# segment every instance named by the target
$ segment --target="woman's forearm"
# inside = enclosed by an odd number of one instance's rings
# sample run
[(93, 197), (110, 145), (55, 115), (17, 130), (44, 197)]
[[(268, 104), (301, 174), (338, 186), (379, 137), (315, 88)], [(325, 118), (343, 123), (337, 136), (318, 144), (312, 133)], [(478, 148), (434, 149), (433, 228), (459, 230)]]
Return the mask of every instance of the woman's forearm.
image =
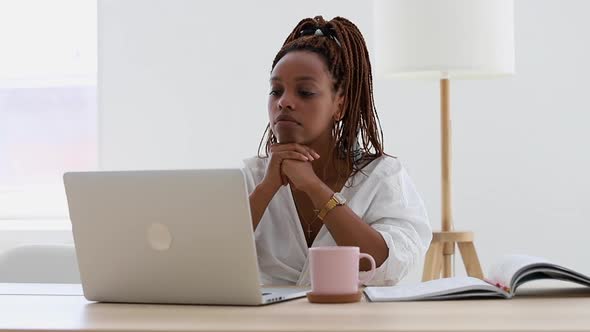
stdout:
[[(388, 257), (388, 248), (382, 236), (377, 231), (367, 224), (351, 210), (347, 205), (333, 208), (326, 216), (323, 221), (338, 246), (358, 246), (361, 252), (368, 253), (375, 259), (377, 267), (381, 265)], [(314, 205), (316, 209), (321, 209), (332, 196), (334, 192), (324, 184), (319, 182), (307, 189), (307, 193)], [(370, 265), (368, 261), (364, 260), (360, 262), (360, 270), (365, 271), (370, 269)]]
[(249, 196), (249, 201), (250, 205), (251, 215), (253, 226), (253, 230), (255, 230), (259, 223), (264, 213), (270, 202), (278, 190), (278, 188), (273, 188), (265, 183), (266, 182), (261, 182)]

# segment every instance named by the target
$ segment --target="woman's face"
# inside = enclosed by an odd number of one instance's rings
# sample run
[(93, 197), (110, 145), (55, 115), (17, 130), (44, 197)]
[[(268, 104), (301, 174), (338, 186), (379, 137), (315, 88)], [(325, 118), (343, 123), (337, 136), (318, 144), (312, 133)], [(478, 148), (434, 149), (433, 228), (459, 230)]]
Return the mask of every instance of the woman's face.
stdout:
[(340, 117), (340, 111), (343, 97), (336, 95), (333, 89), (333, 80), (321, 57), (315, 53), (307, 51), (293, 51), (286, 54), (275, 66), (271, 74), (270, 85), (271, 86), (268, 103), (268, 111), (271, 128), (279, 143), (296, 143), (308, 145), (320, 138), (329, 137), (335, 119)]

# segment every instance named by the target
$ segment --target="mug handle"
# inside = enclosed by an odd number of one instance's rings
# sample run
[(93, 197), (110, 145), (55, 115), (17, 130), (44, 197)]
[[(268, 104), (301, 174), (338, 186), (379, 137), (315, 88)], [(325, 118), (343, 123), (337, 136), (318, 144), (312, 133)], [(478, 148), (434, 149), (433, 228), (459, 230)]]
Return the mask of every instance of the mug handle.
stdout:
[(364, 253), (360, 253), (359, 256), (359, 261), (363, 259), (364, 258), (366, 258), (370, 261), (371, 265), (371, 270), (369, 271), (369, 275), (367, 276), (363, 279), (359, 279), (359, 284), (363, 284), (371, 280), (374, 276), (376, 272), (376, 263), (374, 259), (371, 255)]

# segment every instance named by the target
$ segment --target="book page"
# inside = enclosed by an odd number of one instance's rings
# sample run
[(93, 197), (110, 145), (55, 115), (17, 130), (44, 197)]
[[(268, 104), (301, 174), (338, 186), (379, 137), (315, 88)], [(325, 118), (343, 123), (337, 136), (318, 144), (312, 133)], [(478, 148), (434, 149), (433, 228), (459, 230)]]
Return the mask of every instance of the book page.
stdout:
[(380, 301), (402, 301), (434, 299), (443, 295), (445, 299), (469, 297), (468, 291), (475, 291), (480, 296), (487, 293), (496, 296), (508, 296), (508, 294), (502, 295), (502, 291), (482, 280), (470, 277), (452, 277), (432, 280), (416, 284), (408, 285), (402, 285), (383, 287), (366, 287), (364, 291), (371, 301), (377, 302)]
[(549, 279), (558, 280), (576, 283), (585, 286), (590, 287), (590, 277), (587, 276), (573, 270), (553, 264), (545, 263), (529, 266), (515, 277), (512, 282), (513, 284), (513, 288), (517, 288), (520, 285), (533, 280)]
[(511, 291), (510, 288), (514, 286), (512, 283), (514, 276), (523, 269), (534, 264), (545, 263), (551, 263), (547, 260), (539, 257), (524, 255), (508, 255), (503, 257), (500, 261), (492, 265), (487, 274), (487, 281), (494, 285), (498, 284), (507, 291)]

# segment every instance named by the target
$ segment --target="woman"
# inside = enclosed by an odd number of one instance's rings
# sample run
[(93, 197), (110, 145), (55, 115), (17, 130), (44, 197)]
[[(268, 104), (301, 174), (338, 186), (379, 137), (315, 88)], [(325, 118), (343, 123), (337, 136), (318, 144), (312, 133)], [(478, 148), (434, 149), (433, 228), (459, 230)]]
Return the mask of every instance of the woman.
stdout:
[[(258, 156), (244, 160), (262, 284), (308, 286), (310, 282), (307, 256), (309, 246), (358, 246), (361, 251), (374, 257), (377, 264), (377, 273), (369, 285), (393, 285), (400, 281), (426, 252), (432, 235), (425, 207), (406, 171), (397, 159), (383, 152), (381, 131), (373, 100), (371, 66), (364, 38), (356, 26), (345, 18), (337, 17), (327, 22), (320, 16), (302, 20), (287, 38), (272, 64), (268, 105), (269, 123), (266, 130), (265, 156)], [(370, 268), (367, 261), (361, 261), (360, 270), (365, 271)]]

